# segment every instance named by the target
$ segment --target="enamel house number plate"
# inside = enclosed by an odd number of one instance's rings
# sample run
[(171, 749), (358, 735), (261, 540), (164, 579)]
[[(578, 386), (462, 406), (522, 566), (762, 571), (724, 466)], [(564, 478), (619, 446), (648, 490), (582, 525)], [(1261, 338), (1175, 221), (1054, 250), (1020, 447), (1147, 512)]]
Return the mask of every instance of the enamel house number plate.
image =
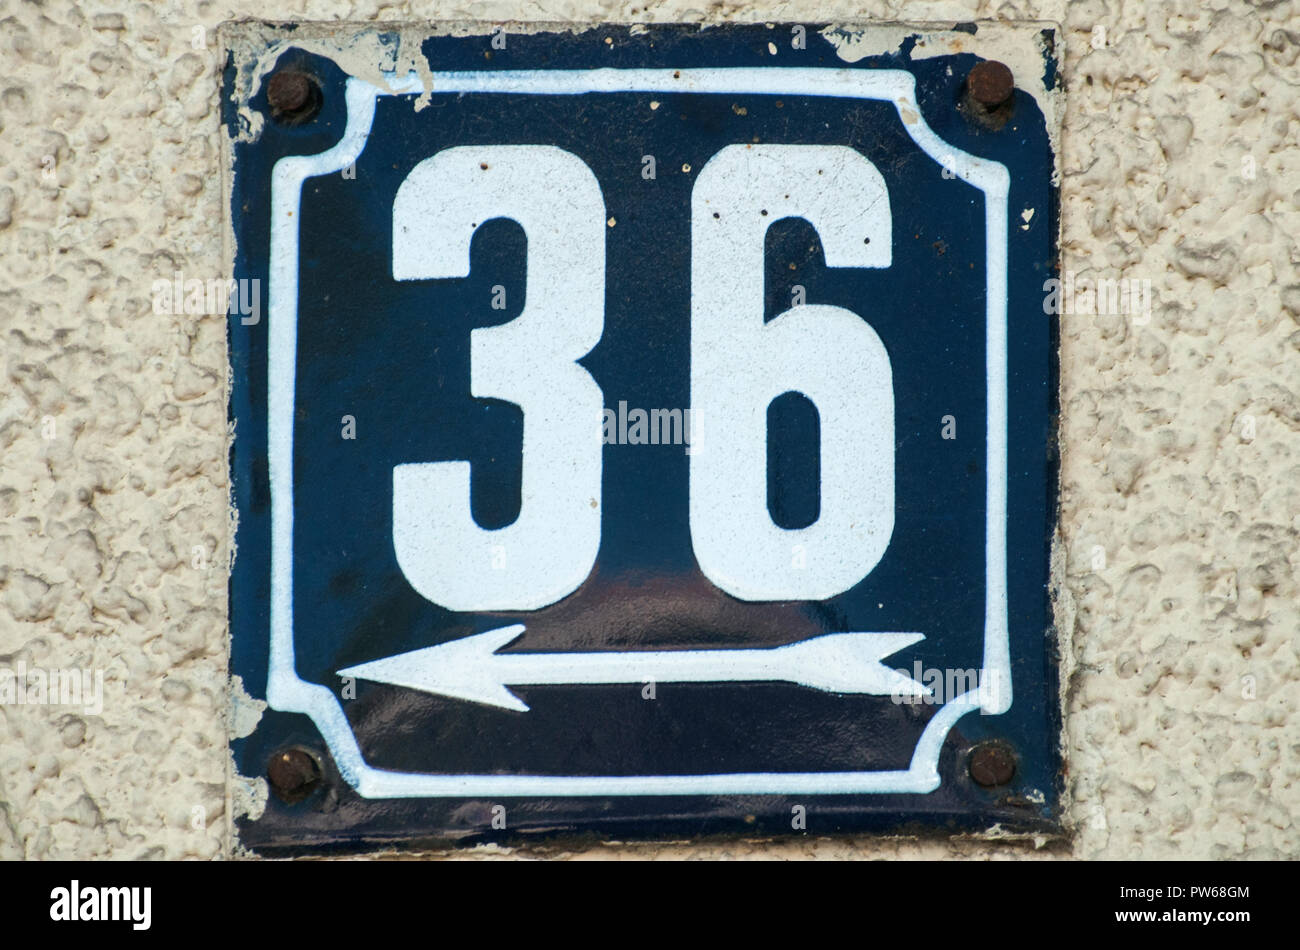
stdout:
[(1049, 562), (1055, 525), (1056, 323), (1044, 298), (1056, 274), (1056, 29), (1046, 24), (920, 28), (782, 24), (559, 27), (425, 24), (422, 28), (241, 24), (227, 32), (223, 102), (236, 305), (229, 312), (232, 501), (237, 525), (230, 589), (235, 821), (241, 846), (263, 853), (502, 841), (588, 833), (608, 838), (1008, 830), (1050, 835), (1058, 826), (1060, 720)]

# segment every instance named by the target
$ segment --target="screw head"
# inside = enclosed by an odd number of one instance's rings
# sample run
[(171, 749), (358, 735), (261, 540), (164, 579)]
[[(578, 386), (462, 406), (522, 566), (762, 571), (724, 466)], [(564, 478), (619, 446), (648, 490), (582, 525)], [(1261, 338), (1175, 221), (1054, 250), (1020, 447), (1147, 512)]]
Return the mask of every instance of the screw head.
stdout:
[(1009, 68), (1001, 62), (989, 60), (979, 63), (969, 73), (967, 79), (967, 89), (972, 99), (987, 110), (995, 109), (1009, 100), (1014, 92), (1014, 78)]
[(322, 776), (320, 766), (314, 755), (302, 748), (294, 747), (278, 751), (270, 759), (267, 769), (267, 775), (271, 788), (284, 803), (293, 804), (306, 799), (319, 786)]
[(273, 74), (267, 84), (267, 96), (272, 118), (283, 124), (290, 125), (302, 124), (314, 117), (320, 106), (321, 96), (319, 88), (311, 77), (305, 73), (294, 70), (284, 69)]
[(1011, 781), (1017, 771), (1015, 757), (1010, 749), (999, 743), (985, 742), (974, 747), (970, 755), (968, 766), (969, 774), (975, 783), (986, 788), (993, 788), (1006, 785)]

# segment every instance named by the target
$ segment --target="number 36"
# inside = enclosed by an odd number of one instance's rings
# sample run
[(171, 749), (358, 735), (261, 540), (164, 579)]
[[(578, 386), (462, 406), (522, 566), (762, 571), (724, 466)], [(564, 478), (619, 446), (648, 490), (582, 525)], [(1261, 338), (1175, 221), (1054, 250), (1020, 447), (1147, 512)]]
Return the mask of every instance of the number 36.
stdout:
[[(862, 154), (844, 146), (734, 145), (721, 149), (702, 169), (692, 192), (691, 407), (698, 420), (690, 459), (689, 512), (693, 551), (703, 573), (723, 591), (747, 601), (820, 600), (842, 593), (863, 579), (882, 558), (894, 525), (894, 401), (890, 360), (878, 335), (857, 313), (832, 305), (798, 305), (764, 322), (764, 236), (771, 221), (803, 217), (818, 231), (829, 267), (888, 267), (892, 223), (884, 178)], [(416, 165), (397, 192), (393, 210), (393, 274), (399, 280), (468, 277), (470, 241), (478, 223), (500, 216), (517, 221), (527, 234), (526, 301), (522, 314), (507, 324), (471, 331), (471, 395), (507, 400), (521, 407), (524, 419), (520, 514), (511, 525), (483, 530), (471, 517), (469, 461), (398, 464), (393, 473), (393, 541), (399, 565), (413, 587), (434, 603), (459, 611), (539, 609), (569, 594), (587, 578), (595, 562), (601, 534), (602, 389), (578, 362), (603, 334), (606, 208), (597, 178), (577, 156), (553, 146), (450, 147)], [(790, 390), (802, 393), (818, 407), (821, 429), (820, 517), (806, 528), (782, 529), (769, 516), (766, 487), (766, 417), (770, 401)]]

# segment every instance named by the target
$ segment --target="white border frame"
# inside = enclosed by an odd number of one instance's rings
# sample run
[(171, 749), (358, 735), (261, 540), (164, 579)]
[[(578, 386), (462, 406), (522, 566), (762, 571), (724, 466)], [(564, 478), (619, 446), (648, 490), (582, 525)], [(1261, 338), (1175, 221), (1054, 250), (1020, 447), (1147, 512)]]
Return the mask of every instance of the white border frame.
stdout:
[(271, 635), (267, 698), (272, 709), (309, 715), (324, 738), (343, 778), (365, 798), (650, 796), (654, 795), (928, 793), (939, 787), (938, 759), (945, 737), (960, 717), (979, 708), (986, 714), (1005, 713), (1012, 701), (1006, 580), (1007, 438), (1007, 247), (1009, 174), (1004, 165), (964, 153), (946, 144), (927, 125), (916, 102), (914, 75), (902, 70), (827, 68), (734, 68), (539, 70), (433, 72), (432, 87), (439, 93), (573, 94), (627, 92), (798, 95), (875, 99), (892, 102), (908, 134), (926, 154), (986, 195), (986, 363), (987, 385), (986, 590), (984, 655), (980, 683), (993, 683), (994, 689), (972, 690), (945, 703), (926, 725), (907, 770), (603, 776), (427, 774), (387, 771), (367, 765), (338, 699), (327, 687), (302, 680), (296, 675), (293, 633), (293, 460), (301, 185), (308, 178), (338, 171), (353, 163), (367, 144), (378, 96), (420, 93), (423, 88), (416, 74), (388, 78), (388, 91), (354, 77), (346, 80), (347, 125), (340, 142), (322, 154), (281, 158), (273, 168), (269, 279), (268, 446), (271, 493)]

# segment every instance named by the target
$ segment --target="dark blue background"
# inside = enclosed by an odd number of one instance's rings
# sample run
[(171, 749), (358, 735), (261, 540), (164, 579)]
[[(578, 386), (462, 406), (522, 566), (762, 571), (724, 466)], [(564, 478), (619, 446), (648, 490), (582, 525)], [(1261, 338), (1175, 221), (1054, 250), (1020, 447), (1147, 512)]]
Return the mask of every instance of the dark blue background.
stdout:
[[(928, 639), (886, 661), (892, 666), (979, 668), (983, 649), (985, 418), (984, 207), (980, 191), (950, 178), (912, 142), (889, 103), (782, 96), (594, 95), (589, 96), (437, 95), (417, 114), (410, 97), (380, 97), (370, 140), (350, 180), (336, 173), (303, 184), (295, 466), (295, 612), (299, 676), (339, 690), (338, 668), (521, 621), (528, 633), (510, 649), (554, 650), (773, 645), (843, 630), (919, 630)], [(616, 226), (607, 230), (605, 334), (583, 363), (604, 391), (606, 407), (685, 408), (689, 405), (690, 193), (699, 170), (724, 145), (746, 142), (853, 145), (879, 168), (890, 191), (894, 262), (888, 269), (826, 269), (817, 236), (803, 220), (775, 221), (768, 234), (765, 292), (769, 319), (789, 307), (791, 285), (803, 284), (810, 302), (854, 310), (880, 334), (892, 362), (896, 404), (896, 526), (884, 559), (860, 585), (822, 604), (747, 604), (718, 591), (700, 573), (691, 552), (687, 510), (688, 457), (682, 446), (608, 445), (604, 452), (602, 543), (596, 569), (577, 593), (539, 612), (456, 614), (423, 600), (400, 575), (391, 544), (391, 467), (403, 462), (469, 459), (473, 464), (473, 514), (487, 528), (509, 523), (518, 511), (520, 412), (514, 405), (469, 397), (469, 331), (515, 318), (523, 307), (526, 241), (517, 223), (496, 219), (478, 229), (466, 280), (396, 282), (391, 278), (392, 203), (397, 187), (418, 161), (455, 144), (550, 144), (575, 153), (594, 170)], [(843, 697), (780, 684), (659, 684), (657, 700), (642, 700), (639, 685), (518, 688), (532, 710), (521, 714), (361, 681), (356, 699), (343, 703), (370, 765), (409, 771), (628, 774), (905, 768), (933, 707), (896, 706), (886, 697)], [(832, 796), (824, 806), (846, 828), (985, 819), (1051, 821), (1056, 797), (1055, 690), (1046, 590), (1047, 540), (1053, 519), (1054, 328), (1041, 309), (1043, 280), (1054, 272), (1055, 197), (1047, 138), (1034, 100), (1019, 93), (1013, 121), (995, 133), (970, 122), (955, 105), (973, 56), (911, 62), (903, 55), (860, 63), (913, 69), (927, 122), (951, 145), (1006, 163), (1012, 173), (1010, 243), (1011, 507), (1008, 529), (1016, 703), (1005, 717), (966, 716), (948, 738), (944, 788), (929, 796)], [(265, 327), (231, 323), (237, 441), (231, 463), (240, 520), (232, 593), (233, 669), (257, 695), (265, 689), (270, 510), (265, 467)], [(634, 39), (619, 30), (515, 38), (488, 60), (486, 38), (430, 39), (425, 49), (439, 69), (770, 64), (767, 41), (788, 44), (789, 30), (740, 27), (700, 34), (664, 28)], [(278, 805), (244, 831), (251, 844), (443, 837), (484, 831), (473, 802), (363, 802), (345, 787), (331, 789), (332, 809)], [(290, 51), (284, 59), (318, 75), (326, 104), (314, 123), (292, 130), (270, 123), (257, 144), (236, 146), (237, 276), (265, 276), (269, 169), (282, 154), (312, 154), (332, 145), (346, 123), (340, 71), (327, 61)], [(511, 826), (642, 829), (673, 827), (672, 815), (717, 819), (704, 828), (723, 828), (747, 815), (788, 829), (789, 804), (779, 798), (519, 801)], [(770, 507), (779, 524), (804, 525), (816, 517), (816, 413), (805, 399), (789, 396), (772, 405), (769, 456)], [(1013, 743), (1020, 761), (1017, 790), (996, 798), (965, 779), (961, 749), (991, 735)], [(275, 747), (315, 735), (306, 717), (269, 713), (254, 736), (237, 746), (243, 772), (259, 773)], [(844, 66), (810, 28), (810, 50), (781, 56), (780, 65)], [(1045, 793), (1044, 805), (1007, 804), (1030, 788)], [(507, 287), (508, 310), (489, 308), (493, 284)], [(358, 439), (340, 439), (342, 415), (356, 416)], [(941, 439), (942, 416), (956, 416), (958, 439)], [(658, 178), (642, 179), (642, 154), (656, 156)], [(1019, 210), (1036, 209), (1030, 229), (1020, 230)]]

